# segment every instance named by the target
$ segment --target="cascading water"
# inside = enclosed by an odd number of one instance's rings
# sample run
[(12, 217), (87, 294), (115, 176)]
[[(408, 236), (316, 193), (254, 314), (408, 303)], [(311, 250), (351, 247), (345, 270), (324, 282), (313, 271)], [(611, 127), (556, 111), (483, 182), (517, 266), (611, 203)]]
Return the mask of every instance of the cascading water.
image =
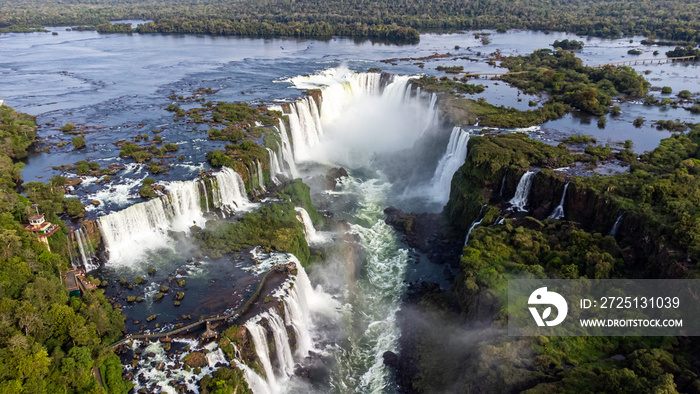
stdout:
[(560, 219), (564, 217), (564, 206), (566, 194), (569, 185), (569, 181), (565, 185), (559, 205), (555, 208), (551, 215), (547, 218), (554, 219)]
[[(499, 196), (502, 197), (503, 195), (504, 190), (506, 181), (506, 175), (505, 173), (502, 179), (501, 185), (500, 187)], [(507, 174), (507, 170), (506, 168), (506, 172)]]
[(466, 246), (469, 240), (470, 236), (470, 235), (474, 229), (475, 228), (480, 225), (483, 220), (483, 218), (479, 220), (474, 222), (473, 222), (469, 229), (465, 238), (465, 240), (464, 245)]
[[(308, 161), (331, 161), (346, 165), (353, 161), (366, 161), (373, 152), (367, 152), (368, 142), (372, 142), (371, 148), (381, 148), (392, 147), (396, 149), (407, 148), (412, 140), (418, 137), (423, 130), (414, 126), (416, 121), (423, 123), (426, 115), (426, 98), (411, 95), (410, 76), (392, 76), (387, 84), (382, 84), (382, 75), (378, 73), (355, 73), (345, 69), (328, 69), (314, 76), (296, 77), (289, 79), (298, 89), (320, 89), (321, 93), (317, 98), (307, 96), (292, 103), (285, 107), (270, 107), (283, 112), (288, 121), (292, 144), (293, 159), (297, 163)], [(362, 132), (381, 128), (376, 122), (392, 120), (387, 118), (368, 119), (367, 115), (369, 108), (376, 109), (378, 103), (396, 108), (402, 107), (414, 109), (408, 115), (396, 119), (401, 122), (405, 122), (408, 130), (416, 129), (414, 135), (399, 136), (388, 133), (375, 133), (365, 136)], [(352, 116), (357, 119), (374, 122), (375, 125), (357, 125), (351, 127), (343, 122), (338, 122), (341, 116)], [(362, 153), (362, 158), (349, 158), (350, 153)], [(280, 123), (280, 133), (284, 141), (284, 124)], [(360, 144), (366, 149), (358, 150), (350, 149)], [(347, 113), (353, 110), (358, 111), (355, 115)], [(318, 146), (325, 143), (323, 147)]]
[(270, 163), (270, 179), (273, 184), (278, 185), (281, 183), (278, 178), (278, 176), (285, 176), (284, 172), (281, 168), (279, 162), (277, 154), (270, 148), (265, 148), (268, 152)]
[[(100, 217), (98, 222), (111, 265), (130, 265), (136, 262), (145, 250), (168, 246), (169, 240), (168, 231), (182, 231), (187, 232), (192, 225), (203, 226), (205, 221), (204, 213), (209, 209), (220, 209), (227, 212), (247, 209), (254, 206), (247, 198), (243, 181), (237, 173), (229, 168), (223, 168), (210, 180), (211, 188), (202, 180), (171, 182), (168, 186), (169, 194), (141, 203), (135, 204), (123, 210)], [(205, 199), (208, 192), (212, 194), (212, 200)], [(204, 193), (199, 192), (204, 188)]]
[(87, 272), (95, 269), (99, 267), (99, 263), (95, 253), (94, 247), (92, 245), (85, 229), (81, 226), (81, 227), (73, 232), (73, 235), (78, 248), (80, 258), (80, 262)]
[[(284, 122), (280, 120), (278, 129), (282, 142), (282, 146), (280, 147), (281, 155), (287, 167), (292, 178), (297, 178), (299, 175), (294, 158), (292, 148), (287, 132)], [(276, 108), (281, 111), (281, 108)]]
[(621, 213), (617, 218), (614, 224), (609, 233), (610, 236), (615, 237), (616, 237), (620, 225), (623, 217), (624, 213)]
[(509, 201), (513, 209), (520, 211), (525, 212), (527, 211), (526, 207), (528, 203), (528, 200), (530, 189), (535, 171), (527, 171), (521, 178), (518, 183), (514, 197)]
[[(333, 309), (337, 308), (337, 303), (321, 290), (314, 290), (304, 269), (294, 255), (278, 254), (267, 257), (271, 260), (276, 261), (281, 257), (285, 260), (290, 260), (296, 265), (297, 273), (288, 280), (274, 295), (284, 306), (284, 320), (279, 314), (276, 309), (272, 308), (247, 321), (245, 325), (253, 341), (256, 353), (265, 371), (265, 377), (261, 377), (249, 368), (243, 368), (246, 379), (255, 394), (266, 393), (278, 393), (283, 391), (285, 383), (294, 372), (294, 364), (304, 359), (314, 347), (311, 337), (313, 326), (311, 312), (318, 313), (319, 309)], [(276, 363), (273, 365), (271, 358), (271, 349), (267, 340), (268, 330), (274, 341)], [(288, 330), (294, 330), (297, 348), (294, 352), (290, 346)], [(240, 366), (240, 362), (235, 363)]]
[(304, 229), (305, 237), (307, 241), (310, 245), (323, 243), (327, 241), (327, 237), (323, 234), (317, 232), (310, 217), (308, 213), (304, 208), (300, 207), (295, 207), (298, 214), (297, 216), (300, 222), (304, 225)]
[[(429, 115), (428, 116), (422, 133), (423, 135), (428, 132), (437, 128), (439, 121), (439, 115), (437, 103), (437, 93), (431, 93), (430, 102), (428, 111)], [(417, 95), (420, 96), (420, 86), (417, 90)]]
[(431, 181), (431, 196), (436, 202), (446, 203), (449, 198), (451, 182), (454, 174), (464, 163), (467, 155), (468, 143), (471, 134), (457, 126), (453, 128), (444, 156), (441, 158)]
[(256, 160), (256, 170), (259, 188), (264, 192), (266, 191), (264, 180), (263, 171), (261, 164), (259, 160)]

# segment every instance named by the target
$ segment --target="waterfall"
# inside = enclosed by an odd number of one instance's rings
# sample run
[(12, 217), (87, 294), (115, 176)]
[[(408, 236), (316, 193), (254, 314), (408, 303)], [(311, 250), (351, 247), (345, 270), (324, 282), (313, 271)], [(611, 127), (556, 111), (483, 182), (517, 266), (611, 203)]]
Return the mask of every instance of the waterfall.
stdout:
[[(428, 113), (428, 117), (426, 118), (426, 122), (423, 130), (422, 135), (429, 131), (437, 128), (439, 116), (437, 104), (437, 93), (431, 93)], [(420, 86), (417, 89), (417, 96), (420, 96)]]
[(609, 233), (610, 236), (615, 237), (617, 233), (623, 217), (624, 213), (621, 213), (617, 218)]
[(467, 233), (464, 244), (464, 246), (466, 246), (469, 240), (470, 235), (474, 229), (476, 227), (481, 224), (481, 223), (483, 220), (483, 218), (479, 220), (474, 222), (473, 222)]
[(499, 195), (501, 198), (503, 195), (504, 189), (506, 181), (507, 170), (506, 168), (506, 173), (504, 173), (504, 176), (503, 176), (500, 188)]
[(73, 232), (80, 256), (82, 265), (85, 268), (86, 272), (93, 270), (99, 267), (98, 259), (97, 259), (92, 245), (85, 229), (81, 225), (81, 227)]
[(535, 171), (527, 171), (521, 178), (517, 186), (516, 191), (514, 196), (509, 202), (514, 209), (525, 212), (527, 211), (526, 207), (528, 203), (528, 198), (533, 177), (535, 175)]
[[(276, 309), (272, 308), (247, 321), (244, 325), (248, 330), (253, 341), (256, 353), (265, 371), (265, 378), (258, 375), (252, 370), (236, 360), (236, 364), (243, 369), (246, 380), (255, 394), (266, 393), (277, 393), (281, 391), (282, 385), (294, 372), (295, 361), (304, 359), (313, 348), (313, 344), (310, 333), (312, 327), (309, 303), (320, 301), (324, 304), (324, 293), (314, 290), (304, 269), (294, 255), (284, 255), (287, 260), (291, 260), (297, 266), (297, 274), (285, 283), (281, 289), (273, 295), (283, 302), (285, 315), (283, 320)], [(293, 353), (289, 343), (288, 327), (295, 331), (297, 348)], [(272, 363), (269, 345), (267, 339), (269, 330), (274, 342), (276, 365)], [(267, 322), (267, 329), (262, 323), (263, 319)], [(280, 256), (270, 257), (274, 259)]]
[(293, 149), (295, 162), (301, 162), (306, 161), (311, 159), (311, 151), (314, 146), (320, 143), (320, 138), (323, 132), (320, 122), (320, 117), (317, 105), (312, 97), (305, 97), (300, 100), (292, 103), (288, 106), (290, 110), (288, 116), (291, 135), (294, 142)]
[(445, 153), (439, 162), (431, 181), (431, 196), (435, 201), (446, 202), (449, 198), (451, 181), (455, 172), (464, 164), (467, 154), (468, 142), (470, 137), (470, 133), (463, 130), (458, 126), (453, 128)]
[(256, 160), (256, 170), (259, 188), (264, 192), (266, 191), (264, 180), (263, 171), (261, 164), (259, 160)]
[[(155, 248), (168, 246), (169, 240), (168, 231), (187, 232), (192, 225), (204, 226), (205, 220), (204, 214), (210, 209), (219, 209), (225, 212), (244, 210), (254, 206), (248, 199), (245, 193), (245, 187), (240, 176), (230, 168), (224, 167), (211, 178), (209, 182), (199, 179), (191, 181), (173, 181), (168, 186), (168, 194), (151, 200), (133, 205), (125, 209), (99, 218), (98, 222), (109, 258), (110, 263), (132, 265), (147, 248)], [(202, 198), (211, 192), (212, 199)]]
[[(476, 220), (473, 222), (469, 229), (465, 238), (464, 246), (466, 246), (469, 240), (470, 236), (470, 235), (474, 229), (475, 228), (481, 224), (485, 217), (481, 217), (478, 221)], [(484, 204), (480, 210), (479, 215), (480, 216), (481, 216), (484, 210), (488, 205), (489, 204)]]
[(554, 219), (560, 219), (564, 217), (564, 205), (566, 194), (569, 185), (569, 181), (565, 185), (559, 205), (555, 208), (551, 215), (547, 218)]
[[(320, 90), (320, 95), (303, 97), (285, 106), (275, 106), (269, 108), (281, 111), (287, 119), (292, 143), (291, 150), (294, 162), (299, 163), (312, 160), (323, 161), (336, 158), (319, 157), (325, 154), (330, 154), (327, 149), (319, 149), (318, 145), (328, 141), (329, 137), (323, 127), (333, 124), (355, 104), (365, 102), (369, 99), (378, 99), (388, 105), (403, 106), (427, 99), (411, 95), (410, 76), (392, 76), (390, 82), (383, 87), (381, 73), (357, 73), (341, 68), (332, 68), (314, 75), (294, 77), (288, 80), (298, 89), (311, 89)], [(280, 133), (284, 139), (283, 123), (280, 123)], [(283, 151), (283, 160), (288, 161), (287, 154)], [(345, 138), (351, 137), (347, 134), (340, 134)]]
[(294, 158), (292, 148), (287, 132), (284, 122), (280, 120), (278, 129), (282, 142), (282, 146), (280, 147), (281, 155), (283, 159), (289, 170), (289, 172), (294, 179), (299, 177), (299, 175)]
[(268, 391), (275, 393), (279, 391), (279, 387), (274, 373), (269, 354), (269, 348), (266, 336), (266, 331), (264, 327), (259, 324), (260, 320), (265, 315), (259, 315), (257, 319), (246, 322), (245, 326), (249, 333), (253, 341), (257, 356), (263, 367), (266, 376), (265, 380), (268, 387)]
[(300, 207), (296, 207), (297, 215), (298, 220), (302, 223), (304, 227), (304, 231), (306, 239), (309, 244), (317, 244), (325, 242), (328, 238), (323, 234), (317, 232), (310, 217), (308, 213), (304, 208)]
[(281, 184), (277, 176), (280, 175), (284, 176), (284, 172), (281, 168), (279, 162), (277, 154), (270, 148), (266, 148), (268, 152), (270, 163), (270, 179), (273, 184), (277, 185)]
[(207, 362), (209, 366), (210, 367), (214, 368), (217, 364), (221, 364), (228, 365), (228, 363), (223, 352), (221, 349), (222, 348), (218, 348), (214, 351), (210, 352), (206, 355)]

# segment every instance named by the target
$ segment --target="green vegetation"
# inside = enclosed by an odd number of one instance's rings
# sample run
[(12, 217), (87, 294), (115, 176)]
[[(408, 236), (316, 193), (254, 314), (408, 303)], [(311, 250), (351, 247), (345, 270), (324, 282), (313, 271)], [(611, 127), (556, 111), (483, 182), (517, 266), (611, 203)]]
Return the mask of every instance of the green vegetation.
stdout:
[(220, 222), (208, 222), (206, 228), (193, 233), (193, 237), (201, 246), (203, 253), (215, 258), (227, 253), (236, 252), (248, 247), (259, 245), (265, 250), (270, 251), (275, 250), (294, 254), (304, 266), (310, 262), (310, 254), (307, 242), (304, 237), (303, 225), (299, 221), (292, 202), (282, 202), (261, 207), (259, 211), (254, 213), (246, 213), (240, 221), (234, 223)]
[(419, 87), (425, 91), (430, 92), (450, 92), (468, 94), (482, 93), (485, 89), (484, 85), (479, 84), (479, 85), (470, 84), (466, 83), (468, 79), (464, 78), (458, 81), (452, 79), (444, 78), (439, 79), (431, 76), (423, 76), (418, 79), (413, 80), (412, 84)]
[(150, 160), (153, 155), (152, 153), (147, 151), (142, 147), (134, 143), (130, 142), (124, 142), (122, 145), (119, 153), (120, 157), (130, 157), (140, 163), (145, 161)]
[[(142, 182), (142, 185), (139, 191), (139, 195), (143, 198), (153, 198), (157, 197), (157, 195), (154, 190), (153, 185), (155, 183), (155, 179), (151, 178), (144, 178)], [(150, 275), (150, 271), (149, 269), (149, 273)]]
[[(700, 211), (697, 198), (700, 192), (700, 125), (695, 125), (690, 132), (663, 140), (658, 148), (631, 161), (631, 172), (610, 176), (581, 177), (570, 180), (576, 201), (567, 214), (568, 221), (545, 219), (541, 221), (531, 217), (507, 220), (501, 225), (493, 225), (500, 212), (496, 206), (481, 207), (498, 188), (505, 169), (515, 182), (522, 171), (513, 171), (532, 166), (547, 168), (563, 165), (576, 156), (515, 135), (483, 136), (470, 143), (468, 157), (462, 170), (453, 178), (453, 189), (445, 214), (454, 215), (453, 226), (463, 228), (481, 212), (482, 224), (474, 229), (462, 253), (459, 278), (450, 292), (435, 291), (424, 296), (413, 313), (426, 314), (428, 323), (438, 320), (443, 324), (419, 324), (415, 326), (417, 343), (413, 356), (418, 362), (418, 372), (412, 386), (419, 392), (444, 391), (457, 384), (467, 392), (509, 392), (527, 389), (532, 393), (549, 392), (694, 392), (700, 383), (693, 369), (697, 359), (697, 344), (682, 338), (664, 337), (549, 337), (518, 338), (489, 334), (491, 329), (500, 330), (507, 322), (507, 282), (509, 278), (648, 278), (652, 277), (697, 278), (700, 272), (693, 263), (676, 270), (683, 263), (700, 259)], [(594, 229), (583, 228), (578, 220), (596, 216), (600, 208), (614, 215), (624, 212), (624, 229), (614, 238)], [(610, 155), (610, 147), (589, 146), (585, 151), (593, 155)], [(465, 330), (464, 316), (480, 325)], [(546, 178), (554, 180), (557, 176), (543, 168)], [(493, 324), (481, 331), (477, 328), (490, 320)], [(591, 203), (605, 201), (606, 207)], [(552, 184), (546, 183), (535, 187), (546, 188)], [(607, 234), (610, 222), (603, 225)], [(627, 253), (636, 250), (636, 257)], [(459, 308), (450, 308), (456, 302)]]
[(688, 90), (681, 90), (678, 94), (679, 99), (688, 100), (691, 98), (691, 92)]
[(457, 74), (461, 73), (464, 69), (464, 67), (462, 66), (444, 66), (440, 65), (436, 67), (437, 72), (438, 71), (443, 71), (446, 73)]
[(296, 206), (304, 208), (308, 213), (313, 223), (317, 226), (322, 225), (323, 219), (311, 201), (310, 192), (310, 188), (300, 179), (296, 179), (284, 187), (280, 192), (280, 198), (284, 198), (289, 200)]
[(524, 74), (506, 75), (502, 79), (529, 94), (536, 94), (540, 92), (546, 92), (550, 94), (552, 100), (570, 105), (582, 111), (600, 116), (606, 114), (612, 104), (612, 98), (620, 95), (630, 98), (644, 97), (650, 84), (644, 78), (640, 76), (630, 67), (613, 67), (595, 68), (584, 66), (581, 60), (571, 53), (566, 51), (553, 52), (547, 49), (538, 50), (527, 56), (514, 56), (506, 58), (501, 63), (512, 72), (528, 71)]
[[(122, 381), (121, 363), (116, 362), (109, 344), (120, 337), (124, 326), (124, 317), (111, 306), (100, 289), (78, 297), (70, 297), (60, 277), (70, 266), (68, 259), (70, 252), (66, 243), (67, 229), (58, 215), (68, 207), (69, 212), (75, 213), (75, 199), (65, 199), (61, 186), (32, 182), (24, 184), (26, 198), (16, 193), (14, 188), (21, 177), (21, 165), (12, 161), (26, 156), (26, 150), (36, 137), (36, 127), (29, 123), (32, 118), (3, 106), (0, 110), (3, 116), (0, 135), (7, 148), (0, 152), (0, 230), (3, 245), (0, 254), (0, 356), (0, 392), (17, 393), (102, 392), (90, 369), (102, 366), (108, 378), (106, 392), (124, 394), (130, 389), (130, 384)], [(49, 238), (51, 252), (21, 225), (33, 211), (30, 203), (36, 203), (48, 221), (59, 225), (60, 229)]]
[(241, 176), (245, 183), (248, 192), (255, 190), (259, 187), (257, 177), (249, 176), (252, 172), (247, 166), (255, 166), (256, 161), (260, 161), (264, 173), (263, 176), (264, 180), (269, 179), (269, 156), (267, 150), (263, 147), (250, 140), (245, 140), (240, 143), (226, 145), (226, 151), (218, 150), (213, 150), (207, 153), (206, 157), (208, 161), (212, 166), (217, 167), (227, 166), (233, 169)]
[(672, 93), (672, 88), (667, 86), (663, 86), (661, 90), (662, 94), (668, 94)]
[(696, 57), (695, 61), (700, 60), (700, 49), (695, 49), (692, 45), (688, 45), (684, 47), (677, 46), (674, 50), (666, 52), (667, 57), (675, 57), (694, 56)]
[(470, 99), (465, 99), (443, 98), (442, 107), (448, 115), (454, 122), (459, 123), (475, 124), (478, 121), (480, 125), (489, 127), (510, 128), (531, 126), (543, 123), (549, 120), (557, 119), (564, 115), (569, 108), (568, 105), (550, 100), (544, 103), (542, 107), (534, 110), (521, 111), (510, 107), (498, 106), (488, 103), (485, 99), (481, 98), (476, 100)]
[(72, 144), (76, 150), (85, 148), (86, 146), (86, 144), (83, 136), (78, 136), (71, 139)]
[[(0, 147), (3, 155), (15, 160), (22, 159), (27, 156), (27, 148), (32, 144), (36, 137), (36, 132), (35, 117), (14, 111), (12, 108), (5, 106), (0, 106), (0, 116), (2, 120), (0, 124)], [(17, 169), (21, 170), (21, 166)]]
[(642, 54), (643, 52), (644, 51), (633, 49), (631, 49), (627, 51), (628, 54), (637, 56)]
[(564, 143), (576, 144), (585, 143), (590, 143), (588, 142), (596, 143), (596, 139), (590, 136), (584, 135), (572, 135), (563, 140)]
[(561, 41), (557, 40), (556, 39), (552, 45), (555, 49), (561, 49), (570, 51), (574, 51), (582, 49), (584, 47), (584, 43), (581, 41), (565, 39)]
[[(0, 31), (32, 31), (43, 26), (71, 26), (86, 25), (103, 33), (128, 32), (192, 33), (220, 35), (275, 36), (313, 37), (328, 38), (334, 35), (372, 38), (414, 42), (418, 40), (418, 31), (495, 29), (501, 32), (511, 29), (523, 29), (569, 31), (584, 36), (588, 35), (615, 38), (625, 35), (645, 35), (678, 42), (700, 42), (700, 13), (694, 3), (681, 0), (672, 0), (661, 2), (611, 2), (596, 0), (575, 1), (569, 0), (516, 2), (501, 0), (467, 3), (456, 0), (422, 3), (411, 1), (399, 4), (390, 4), (381, 1), (359, 2), (324, 1), (314, 0), (295, 2), (276, 1), (263, 3), (247, 0), (232, 3), (218, 0), (209, 0), (196, 3), (186, 2), (106, 0), (95, 4), (85, 4), (75, 0), (48, 5), (37, 0), (22, 0), (3, 3), (0, 7)], [(125, 24), (108, 24), (109, 20), (134, 19), (151, 19), (156, 21), (133, 29)]]
[(216, 370), (211, 375), (206, 375), (200, 382), (200, 387), (203, 393), (225, 393), (248, 394), (253, 394), (244, 378), (243, 373), (240, 369), (236, 368), (223, 367)]

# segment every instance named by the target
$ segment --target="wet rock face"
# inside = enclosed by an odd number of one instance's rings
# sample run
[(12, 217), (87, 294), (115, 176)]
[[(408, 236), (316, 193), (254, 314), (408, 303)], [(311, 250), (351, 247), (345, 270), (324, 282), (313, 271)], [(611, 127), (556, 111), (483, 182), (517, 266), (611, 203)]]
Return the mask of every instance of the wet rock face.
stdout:
[(387, 216), (385, 222), (403, 235), (402, 241), (406, 243), (410, 246), (428, 255), (433, 262), (442, 264), (445, 263), (455, 262), (455, 256), (458, 256), (461, 245), (459, 238), (449, 231), (447, 225), (440, 214), (430, 213), (406, 213), (394, 207), (390, 207), (383, 210)]
[(326, 183), (327, 189), (331, 190), (335, 189), (339, 180), (344, 177), (347, 177), (348, 175), (347, 171), (344, 168), (341, 167), (337, 168), (333, 168), (328, 171), (326, 175)]

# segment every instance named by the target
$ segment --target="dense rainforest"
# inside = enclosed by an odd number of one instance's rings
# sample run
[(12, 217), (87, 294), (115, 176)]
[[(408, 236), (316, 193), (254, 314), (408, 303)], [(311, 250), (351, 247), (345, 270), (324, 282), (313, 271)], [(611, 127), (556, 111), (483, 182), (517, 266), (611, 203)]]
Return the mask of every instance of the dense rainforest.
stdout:
[[(675, 135), (662, 141), (658, 147), (633, 161), (630, 172), (612, 176), (570, 177), (552, 170), (586, 158), (586, 154), (532, 140), (521, 133), (481, 136), (470, 140), (466, 162), (453, 178), (450, 200), (445, 209), (443, 220), (461, 233), (468, 224), (480, 219), (462, 250), (458, 276), (451, 289), (430, 288), (401, 312), (404, 323), (403, 351), (399, 379), (405, 392), (498, 392), (655, 393), (700, 392), (697, 368), (698, 341), (685, 337), (508, 337), (504, 332), (508, 323), (507, 296), (508, 278), (599, 279), (634, 278), (697, 278), (698, 243), (700, 232), (698, 201), (698, 165), (700, 161), (700, 124), (687, 133)], [(540, 169), (533, 180), (529, 213), (500, 220), (522, 174), (529, 169)], [(567, 181), (565, 220), (546, 218), (557, 204)], [(421, 219), (411, 214), (394, 226), (410, 235), (421, 225), (401, 226), (401, 222)], [(611, 229), (616, 218), (621, 218), (619, 229), (613, 233)]]
[[(66, 227), (59, 215), (68, 218), (70, 210), (77, 214), (84, 208), (77, 200), (65, 198), (62, 187), (53, 184), (33, 183), (21, 184), (22, 158), (27, 157), (27, 150), (36, 138), (36, 125), (33, 117), (17, 112), (6, 106), (0, 106), (0, 143), (3, 147), (0, 153), (0, 239), (2, 243), (0, 258), (0, 393), (127, 393), (131, 385), (123, 381), (121, 362), (109, 346), (111, 342), (121, 337), (125, 319), (119, 310), (113, 309), (101, 290), (79, 296), (70, 297), (61, 277), (70, 266)], [(60, 224), (60, 229), (50, 237), (51, 252), (21, 225), (38, 208), (51, 223)], [(17, 193), (15, 188), (21, 185), (29, 199)], [(94, 378), (93, 374), (101, 376), (104, 387)]]
[(264, 1), (243, 0), (232, 2), (209, 0), (195, 2), (186, 0), (168, 1), (120, 0), (94, 1), (71, 0), (63, 1), (22, 0), (17, 1), (2, 0), (0, 6), (0, 31), (29, 31), (30, 27), (53, 26), (90, 26), (104, 32), (128, 32), (133, 30), (127, 26), (107, 26), (107, 21), (125, 19), (149, 19), (155, 21), (132, 31), (145, 32), (223, 34), (260, 36), (275, 35), (306, 37), (329, 37), (333, 35), (384, 38), (413, 42), (418, 39), (418, 31), (496, 29), (500, 31), (511, 29), (566, 31), (579, 34), (613, 38), (625, 35), (643, 35), (651, 39), (698, 43), (700, 39), (700, 10), (693, 0), (644, 1), (640, 0), (536, 0), (532, 1), (484, 0), (469, 1), (457, 0), (440, 1), (412, 0), (401, 2), (370, 0), (336, 1), (307, 0), (291, 1), (284, 0)]

